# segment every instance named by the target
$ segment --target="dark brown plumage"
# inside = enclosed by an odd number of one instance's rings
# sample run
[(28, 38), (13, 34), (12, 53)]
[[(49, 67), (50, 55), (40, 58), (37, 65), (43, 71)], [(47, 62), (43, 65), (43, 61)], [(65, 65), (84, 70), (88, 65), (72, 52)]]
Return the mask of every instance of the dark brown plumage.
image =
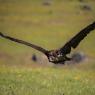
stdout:
[(48, 51), (48, 50), (42, 48), (42, 47), (29, 43), (25, 41), (20, 40), (12, 37), (7, 36), (0, 32), (0, 36), (4, 38), (8, 39), (12, 41), (26, 45), (31, 47), (45, 54), (50, 62), (57, 64), (60, 63), (64, 64), (65, 61), (68, 61), (72, 59), (67, 57), (68, 56), (65, 56), (71, 52), (71, 48), (75, 49), (79, 44), (87, 35), (89, 33), (93, 30), (95, 29), (95, 22), (93, 22), (93, 23), (89, 25), (85, 28), (82, 30), (76, 35), (71, 39), (61, 48), (56, 50), (52, 50)]

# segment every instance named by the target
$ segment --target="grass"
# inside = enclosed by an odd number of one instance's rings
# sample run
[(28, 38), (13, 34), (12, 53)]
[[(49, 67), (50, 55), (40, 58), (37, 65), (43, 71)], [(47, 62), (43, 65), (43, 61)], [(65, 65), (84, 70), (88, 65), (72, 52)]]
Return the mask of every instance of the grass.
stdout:
[(93, 71), (91, 71), (79, 70), (75, 68), (71, 69), (69, 67), (69, 69), (65, 67), (61, 68), (41, 68), (43, 67), (35, 68), (17, 68), (13, 67), (13, 69), (2, 67), (4, 68), (0, 69), (0, 95), (33, 95), (66, 95), (94, 95), (95, 93), (95, 75)]
[[(25, 46), (12, 42), (2, 38), (0, 38), (0, 95), (95, 95), (95, 61), (90, 60), (86, 62), (83, 62), (83, 64), (59, 66), (53, 65), (48, 65), (38, 64), (31, 61), (31, 56), (34, 52), (38, 56), (43, 56), (42, 54), (35, 50)], [(43, 5), (44, 0), (26, 0), (28, 1), (22, 0), (0, 0), (0, 32), (29, 42), (34, 43), (48, 49), (55, 49), (60, 47), (74, 35), (83, 28), (94, 21), (95, 21), (95, 1), (93, 0), (86, 0), (83, 2), (79, 2), (79, 0), (52, 0), (51, 5), (47, 6)], [(95, 57), (95, 44), (94, 40), (95, 36), (95, 31), (94, 31), (90, 34), (89, 34), (87, 38), (83, 40), (83, 41), (79, 46), (74, 52), (84, 52), (85, 55), (90, 56), (93, 60)], [(82, 10), (80, 6), (87, 5), (91, 7), (90, 11), (86, 10)]]

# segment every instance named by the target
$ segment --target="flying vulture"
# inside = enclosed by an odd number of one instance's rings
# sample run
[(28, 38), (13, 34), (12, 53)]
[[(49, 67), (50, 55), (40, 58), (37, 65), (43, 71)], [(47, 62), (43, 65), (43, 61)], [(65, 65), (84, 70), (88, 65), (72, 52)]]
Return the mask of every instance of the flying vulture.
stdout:
[(21, 40), (8, 36), (7, 36), (0, 32), (0, 36), (9, 40), (22, 44), (26, 45), (35, 49), (45, 54), (47, 57), (50, 63), (51, 62), (57, 64), (59, 63), (64, 64), (65, 61), (68, 61), (72, 59), (72, 58), (67, 57), (67, 53), (68, 55), (71, 51), (71, 48), (75, 49), (79, 44), (87, 35), (89, 33), (93, 30), (95, 29), (95, 22), (93, 22), (93, 23), (89, 25), (83, 29), (71, 39), (67, 42), (66, 43), (64, 46), (56, 50), (47, 50), (39, 46), (29, 43), (25, 41)]

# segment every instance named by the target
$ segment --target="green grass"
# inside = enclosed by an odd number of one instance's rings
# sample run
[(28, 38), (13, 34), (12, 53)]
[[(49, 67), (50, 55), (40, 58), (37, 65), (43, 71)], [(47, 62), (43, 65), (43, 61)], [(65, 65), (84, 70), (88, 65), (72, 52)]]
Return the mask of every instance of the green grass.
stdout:
[[(49, 65), (45, 66), (46, 65), (34, 63), (30, 59), (32, 54), (35, 53), (39, 56), (41, 55), (42, 57), (42, 54), (35, 50), (29, 47), (12, 42), (2, 38), (0, 38), (0, 95), (95, 95), (95, 59), (93, 62), (91, 59), (88, 61), (82, 63), (84, 64), (74, 65), (70, 65), (60, 66), (52, 65), (54, 66)], [(95, 21), (95, 1), (93, 0), (86, 0), (82, 3), (77, 0), (52, 0), (51, 5), (49, 6), (44, 6), (43, 4), (44, 0), (0, 0), (0, 32), (29, 42), (34, 43), (48, 49), (55, 49), (61, 47), (67, 41), (74, 35), (86, 26)], [(93, 59), (95, 58), (95, 30), (90, 34), (89, 34), (87, 38), (82, 41), (82, 42), (74, 52), (78, 51), (76, 52), (82, 51), (86, 55)], [(82, 11), (80, 7), (84, 5), (87, 5), (91, 7), (91, 11), (83, 10)]]
[(64, 95), (94, 95), (95, 93), (95, 73), (93, 71), (89, 71), (81, 70), (74, 68), (70, 68), (68, 69), (67, 67), (59, 68), (43, 68), (39, 67), (35, 68), (17, 68), (13, 67), (13, 69), (9, 67), (9, 68), (2, 67), (1, 69), (0, 67), (0, 95), (45, 95)]

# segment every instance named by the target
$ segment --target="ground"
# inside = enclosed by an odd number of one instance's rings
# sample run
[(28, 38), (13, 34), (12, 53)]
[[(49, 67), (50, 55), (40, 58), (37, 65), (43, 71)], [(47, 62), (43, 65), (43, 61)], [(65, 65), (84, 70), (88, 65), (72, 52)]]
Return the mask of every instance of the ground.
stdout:
[[(32, 54), (36, 54), (40, 59), (45, 59), (43, 54), (29, 47), (12, 42), (2, 38), (0, 38), (0, 95), (95, 95), (95, 44), (94, 40), (95, 36), (95, 31), (94, 31), (85, 38), (76, 50), (73, 50), (73, 52), (82, 52), (86, 55), (88, 59), (78, 64), (55, 65), (43, 60), (40, 61), (42, 62), (32, 62), (31, 60)], [(0, 32), (1, 32), (7, 35), (33, 43), (34, 43), (43, 47), (50, 50), (51, 49), (55, 49), (63, 46), (65, 43), (67, 41), (78, 32), (86, 26), (95, 21), (95, 1), (93, 0), (54, 0), (47, 2), (46, 4), (47, 0), (7, 0), (0, 0)], [(43, 64), (40, 63), (43, 62)]]

